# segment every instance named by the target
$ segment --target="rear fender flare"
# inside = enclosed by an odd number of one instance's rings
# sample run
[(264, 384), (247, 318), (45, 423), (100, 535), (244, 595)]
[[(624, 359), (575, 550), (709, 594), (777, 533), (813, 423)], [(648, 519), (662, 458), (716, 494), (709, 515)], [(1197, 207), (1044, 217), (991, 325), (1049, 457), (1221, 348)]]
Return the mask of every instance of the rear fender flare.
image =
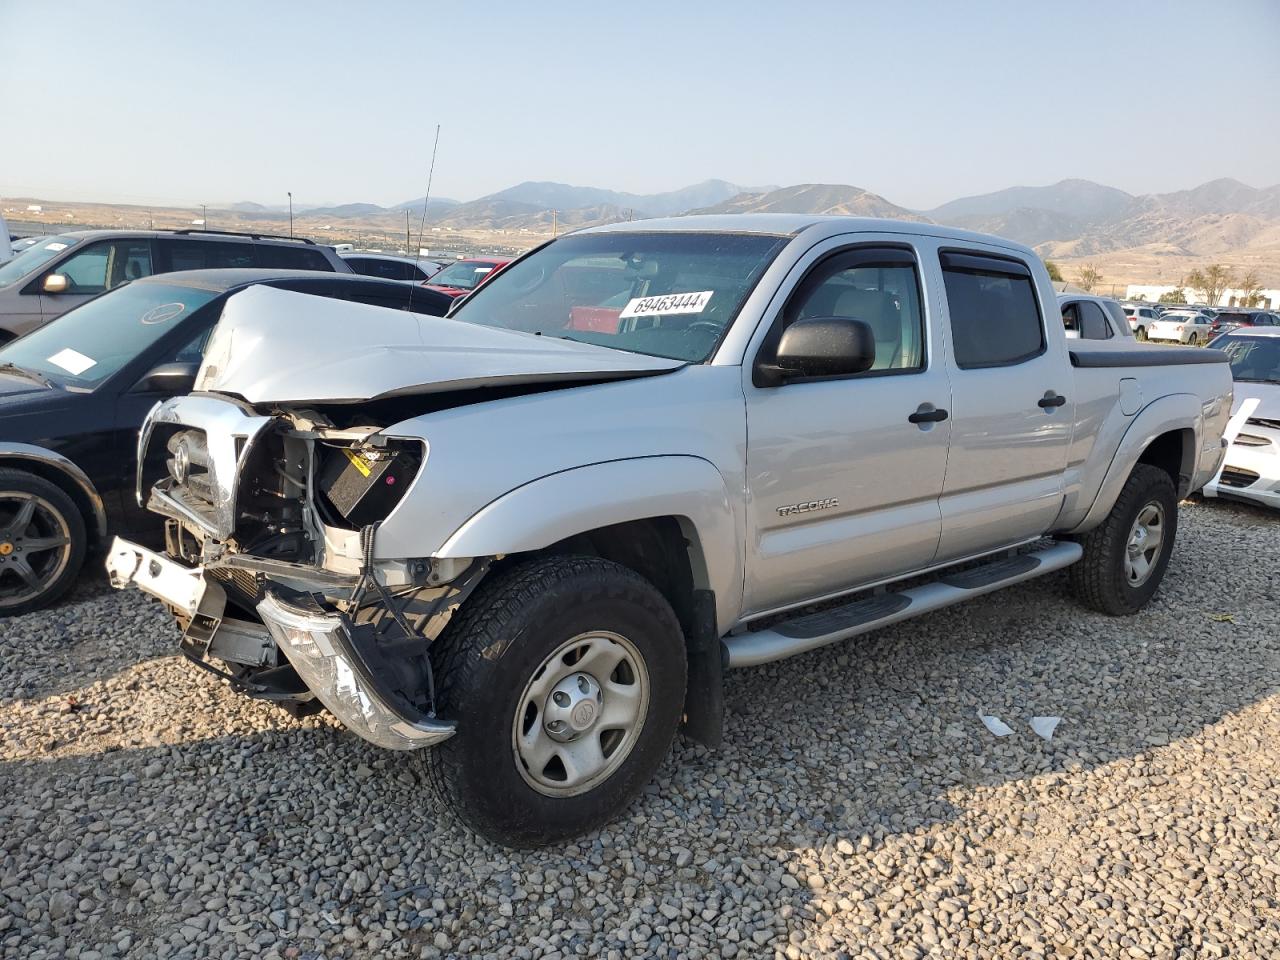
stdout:
[(1185, 496), (1196, 471), (1203, 433), (1203, 417), (1200, 400), (1194, 394), (1173, 394), (1154, 401), (1137, 414), (1122, 438), (1091, 507), (1085, 517), (1071, 532), (1083, 533), (1099, 525), (1112, 509), (1125, 483), (1142, 455), (1156, 438), (1170, 432), (1186, 431), (1192, 434), (1191, 442), (1183, 441), (1180, 477), (1176, 485), (1178, 497)]
[(539, 550), (572, 536), (620, 523), (669, 516), (677, 518), (689, 545), (695, 586), (715, 592), (717, 622), (722, 633), (734, 622), (740, 610), (744, 573), (742, 543), (728, 490), (720, 471), (708, 461), (694, 456), (671, 455), (611, 461), (567, 470), (531, 481), (490, 502), (459, 527), (433, 555), (440, 559), (505, 555)]

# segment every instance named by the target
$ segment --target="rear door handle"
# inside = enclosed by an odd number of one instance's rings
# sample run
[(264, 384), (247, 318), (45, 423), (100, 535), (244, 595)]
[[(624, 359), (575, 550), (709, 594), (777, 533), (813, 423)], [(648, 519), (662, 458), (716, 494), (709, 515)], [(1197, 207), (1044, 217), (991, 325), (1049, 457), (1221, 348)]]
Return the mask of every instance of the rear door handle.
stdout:
[(1045, 393), (1044, 397), (1038, 401), (1038, 406), (1045, 409), (1053, 408), (1063, 406), (1067, 401), (1066, 397), (1055, 393), (1051, 390)]
[(933, 408), (927, 404), (921, 404), (919, 408), (913, 413), (908, 416), (908, 421), (913, 424), (932, 423), (945, 421), (949, 415), (947, 409)]

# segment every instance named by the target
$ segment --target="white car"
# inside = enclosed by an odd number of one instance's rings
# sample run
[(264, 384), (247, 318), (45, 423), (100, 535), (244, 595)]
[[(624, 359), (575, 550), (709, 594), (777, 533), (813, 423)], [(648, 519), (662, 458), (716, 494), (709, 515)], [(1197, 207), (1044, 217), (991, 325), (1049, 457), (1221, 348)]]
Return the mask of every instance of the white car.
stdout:
[(1168, 341), (1194, 345), (1200, 345), (1208, 342), (1212, 337), (1211, 333), (1213, 318), (1199, 311), (1187, 310), (1175, 310), (1166, 312), (1150, 324), (1146, 332), (1148, 340), (1155, 341)]
[(1215, 339), (1210, 346), (1228, 353), (1235, 385), (1232, 415), (1226, 436), (1230, 442), (1221, 471), (1203, 490), (1204, 495), (1247, 500), (1280, 510), (1280, 327), (1250, 327), (1236, 329)]
[(1123, 304), (1122, 308), (1129, 321), (1130, 328), (1138, 340), (1146, 340), (1148, 331), (1153, 323), (1159, 319), (1159, 314), (1154, 307), (1128, 304)]

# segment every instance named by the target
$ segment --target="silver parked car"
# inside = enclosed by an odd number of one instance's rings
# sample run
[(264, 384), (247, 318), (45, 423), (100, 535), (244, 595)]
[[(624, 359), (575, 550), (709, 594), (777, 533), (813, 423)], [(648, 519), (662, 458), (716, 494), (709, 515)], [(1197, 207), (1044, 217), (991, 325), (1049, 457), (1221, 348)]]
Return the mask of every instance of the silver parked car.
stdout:
[(443, 318), (378, 326), (372, 309), (257, 287), (232, 296), (209, 343), (194, 394), (157, 404), (140, 433), (138, 495), (169, 523), (164, 554), (117, 539), (107, 559), (112, 581), (159, 596), (177, 616), (183, 649), (251, 696), (320, 702), (357, 734), (386, 749), (427, 751), (433, 782), (469, 825), (500, 842), (531, 845), (564, 838), (607, 820), (634, 799), (661, 763), (678, 729), (714, 745), (723, 719), (722, 668), (766, 664), (1066, 567), (1083, 604), (1112, 615), (1136, 613), (1156, 594), (1175, 543), (1179, 498), (1219, 470), (1232, 390), (1223, 353), (1146, 347), (1127, 337), (1066, 340), (1051, 279), (1034, 251), (1014, 242), (928, 224), (813, 215), (687, 216), (590, 228), (543, 245), (494, 275)]
[(45, 237), (0, 267), (0, 345), (22, 335), (96, 296), (131, 280), (160, 273), (211, 268), (245, 268), (298, 269), (353, 273), (332, 249), (307, 240), (258, 234), (239, 234), (200, 230), (152, 231), (83, 230)]

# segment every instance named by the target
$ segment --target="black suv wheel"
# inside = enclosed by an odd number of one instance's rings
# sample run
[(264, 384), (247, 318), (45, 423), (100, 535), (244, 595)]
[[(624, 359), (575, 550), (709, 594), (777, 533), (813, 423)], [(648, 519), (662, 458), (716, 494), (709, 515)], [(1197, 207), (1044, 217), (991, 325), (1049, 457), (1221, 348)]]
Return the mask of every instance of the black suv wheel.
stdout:
[(86, 533), (83, 519), (71, 498), (52, 482), (21, 470), (0, 469), (0, 616), (18, 615), (48, 606), (61, 597), (72, 585), (84, 559), (86, 544)]

